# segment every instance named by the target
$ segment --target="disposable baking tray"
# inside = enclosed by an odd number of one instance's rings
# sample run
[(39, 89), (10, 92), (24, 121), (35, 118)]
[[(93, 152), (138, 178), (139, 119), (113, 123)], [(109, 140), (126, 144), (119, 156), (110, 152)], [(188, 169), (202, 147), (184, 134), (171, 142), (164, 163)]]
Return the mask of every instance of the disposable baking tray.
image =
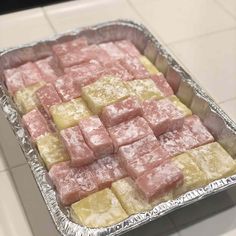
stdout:
[(55, 191), (48, 177), (47, 171), (40, 159), (37, 150), (30, 140), (28, 133), (21, 124), (21, 117), (11, 97), (8, 92), (4, 83), (3, 70), (8, 68), (15, 67), (28, 61), (34, 61), (52, 55), (50, 46), (56, 43), (66, 41), (81, 36), (87, 36), (89, 43), (98, 43), (126, 39), (131, 40), (140, 51), (143, 54), (163, 73), (176, 94), (182, 102), (192, 109), (193, 113), (198, 115), (217, 141), (229, 152), (234, 159), (236, 158), (236, 125), (220, 108), (213, 100), (192, 78), (167, 51), (163, 45), (148, 31), (146, 27), (128, 20), (117, 20), (79, 29), (63, 34), (58, 35), (52, 38), (17, 47), (4, 50), (0, 53), (0, 105), (15, 134), (16, 137), (24, 153), (26, 159), (32, 171), (38, 186), (57, 229), (63, 236), (95, 236), (118, 235), (131, 230), (187, 205), (226, 189), (236, 184), (236, 175), (221, 179), (213, 182), (204, 187), (188, 192), (174, 200), (159, 204), (153, 209), (149, 211), (133, 215), (121, 222), (112, 226), (103, 228), (88, 228), (75, 223), (71, 220), (68, 208), (60, 206), (57, 200)]

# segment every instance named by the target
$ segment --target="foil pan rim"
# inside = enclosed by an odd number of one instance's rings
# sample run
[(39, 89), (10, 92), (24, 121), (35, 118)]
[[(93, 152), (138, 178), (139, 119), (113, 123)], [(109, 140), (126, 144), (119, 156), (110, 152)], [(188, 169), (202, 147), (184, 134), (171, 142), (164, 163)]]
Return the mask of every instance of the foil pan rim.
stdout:
[[(188, 205), (213, 194), (224, 190), (236, 184), (236, 175), (214, 181), (203, 188), (201, 188), (190, 191), (174, 200), (167, 201), (158, 205), (151, 210), (133, 215), (118, 224), (103, 228), (98, 228), (94, 229), (85, 227), (75, 223), (68, 219), (67, 215), (63, 213), (58, 204), (55, 192), (50, 184), (47, 180), (47, 172), (38, 158), (37, 150), (35, 149), (30, 141), (27, 131), (21, 126), (20, 117), (14, 104), (5, 91), (2, 84), (0, 84), (0, 104), (5, 115), (9, 122), (24, 153), (28, 163), (35, 178), (38, 186), (57, 229), (64, 236), (69, 236), (115, 235), (122, 234), (169, 213), (181, 207)], [(212, 99), (172, 57), (153, 35), (151, 34), (143, 24), (135, 23), (129, 20), (116, 20), (93, 25), (95, 26), (84, 27), (54, 36), (47, 39), (21, 45), (17, 47), (13, 47), (5, 49), (0, 53), (0, 57), (1, 57), (15, 50), (34, 46), (40, 43), (54, 41), (64, 36), (75, 36), (80, 32), (87, 29), (92, 30), (97, 30), (104, 27), (111, 26), (122, 25), (136, 28), (144, 33), (155, 45), (166, 59), (173, 69), (179, 72), (183, 80), (190, 84), (198, 95), (205, 100), (209, 101), (210, 108), (222, 117), (227, 127), (236, 135), (236, 125), (233, 121)]]

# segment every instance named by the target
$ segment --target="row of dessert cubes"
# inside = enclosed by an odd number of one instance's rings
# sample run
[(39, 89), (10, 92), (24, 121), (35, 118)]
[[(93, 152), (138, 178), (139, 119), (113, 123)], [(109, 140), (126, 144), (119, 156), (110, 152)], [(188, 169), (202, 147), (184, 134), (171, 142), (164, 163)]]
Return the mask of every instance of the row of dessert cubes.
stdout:
[[(234, 161), (231, 157), (219, 144), (215, 142), (190, 150), (167, 161), (145, 173), (140, 177), (134, 180), (129, 177), (122, 178), (112, 183), (111, 189), (106, 188), (95, 193), (71, 205), (71, 215), (76, 222), (89, 227), (105, 227), (117, 223), (122, 220), (133, 214), (149, 210), (159, 203), (173, 199), (186, 192), (203, 186), (213, 181), (230, 175), (236, 173), (236, 165)], [(56, 174), (50, 171), (52, 178)], [(60, 163), (57, 168), (64, 164)]]

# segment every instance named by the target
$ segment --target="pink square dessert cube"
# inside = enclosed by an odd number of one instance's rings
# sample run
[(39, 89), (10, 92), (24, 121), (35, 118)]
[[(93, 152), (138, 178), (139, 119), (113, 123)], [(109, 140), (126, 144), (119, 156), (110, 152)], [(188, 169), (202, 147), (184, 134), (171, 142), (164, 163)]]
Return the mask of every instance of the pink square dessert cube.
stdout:
[(123, 67), (119, 61), (112, 61), (114, 62), (107, 63), (105, 66), (105, 68), (103, 74), (105, 76), (112, 76), (117, 77), (123, 80), (124, 81), (128, 81), (133, 79), (134, 77), (127, 71), (125, 67)]
[(63, 55), (69, 53), (71, 51), (76, 50), (80, 50), (82, 48), (87, 46), (88, 45), (87, 40), (85, 37), (82, 37), (69, 41), (62, 43), (55, 44), (52, 48), (56, 55)]
[(36, 91), (36, 95), (39, 101), (39, 102), (48, 114), (49, 115), (50, 115), (49, 110), (50, 107), (54, 105), (62, 102), (62, 101), (57, 92), (52, 84), (46, 84), (46, 85), (40, 88)]
[(157, 197), (161, 196), (173, 189), (174, 189), (183, 184), (183, 174), (180, 169), (171, 162), (169, 161), (170, 162), (165, 162), (162, 164), (148, 171), (141, 176), (136, 179), (136, 183), (140, 191), (143, 193), (147, 200), (151, 201)]
[(54, 85), (57, 91), (57, 92), (63, 101), (70, 101), (71, 99), (79, 97), (81, 95), (81, 91), (80, 86), (76, 85), (74, 77), (74, 74), (70, 73), (69, 73), (62, 76), (57, 80), (55, 81)]
[(103, 158), (93, 162), (89, 167), (91, 170), (91, 171), (95, 177), (96, 181), (98, 184), (98, 186), (99, 190), (103, 189), (107, 187), (110, 187), (112, 182), (114, 181), (114, 179), (110, 170), (110, 169), (107, 168), (101, 160), (103, 159)]
[(105, 166), (110, 170), (113, 180), (113, 182), (119, 179), (123, 178), (127, 176), (127, 172), (125, 170), (120, 164), (116, 156), (112, 155), (109, 155), (97, 161), (101, 162), (101, 164)]
[(93, 152), (88, 146), (85, 142), (82, 134), (79, 128), (79, 126), (75, 126), (70, 128), (69, 128), (62, 130), (61, 130), (60, 134), (63, 141), (65, 145), (71, 159), (71, 165), (77, 167), (92, 163), (95, 159), (94, 153)]
[(135, 159), (126, 166), (126, 169), (128, 173), (131, 177), (135, 179), (143, 174), (147, 171), (153, 168), (158, 166), (169, 159), (169, 153), (164, 149), (160, 146), (158, 146), (158, 147), (150, 152), (143, 155), (141, 155)]
[(59, 66), (57, 59), (54, 57), (51, 56), (44, 59), (39, 60), (35, 62), (36, 66), (39, 68), (41, 75), (42, 73), (43, 80), (49, 83), (53, 83), (56, 79), (57, 80), (60, 75), (62, 75), (62, 71)]
[(107, 52), (108, 55), (115, 60), (118, 60), (124, 57), (125, 55), (125, 54), (115, 43), (111, 42), (109, 42), (105, 43), (99, 44), (100, 47)]
[(148, 135), (153, 133), (146, 120), (141, 117), (138, 116), (133, 119), (129, 120), (130, 121), (123, 122), (115, 126), (108, 128), (108, 131), (113, 141), (115, 152), (117, 152), (119, 147), (125, 145), (130, 144), (143, 138)]
[(86, 62), (88, 62), (91, 60), (96, 60), (103, 64), (109, 63), (111, 61), (111, 57), (101, 48), (96, 45), (91, 45), (81, 49), (78, 53), (78, 51), (71, 51), (70, 53), (63, 55), (60, 56), (60, 60), (64, 68), (65, 67), (69, 67)]
[(119, 47), (122, 51), (130, 56), (134, 57), (138, 57), (140, 56), (140, 52), (138, 50), (134, 45), (133, 43), (128, 40), (122, 40), (120, 41), (116, 41), (115, 43), (117, 47), (118, 45), (118, 49)]
[(19, 70), (18, 72), (17, 68), (14, 68), (10, 69), (4, 70), (4, 73), (6, 85), (8, 90), (10, 94), (14, 95), (17, 91), (25, 87), (23, 79), (23, 75)]
[(129, 56), (126, 56), (120, 60), (121, 65), (125, 67), (130, 74), (135, 78), (133, 79), (144, 79), (149, 78), (150, 74), (149, 73), (144, 66), (143, 66), (138, 58)]
[(143, 117), (146, 119), (150, 126), (153, 130), (156, 136), (158, 136), (168, 131), (169, 131), (182, 128), (184, 121), (184, 114), (180, 111), (178, 109), (168, 98), (163, 98), (165, 99), (157, 100), (148, 100), (144, 101), (142, 106), (143, 110)]
[(142, 108), (139, 100), (135, 97), (130, 97), (128, 98), (113, 104), (107, 106), (103, 108), (101, 115), (101, 120), (103, 121), (104, 125), (108, 127), (116, 125), (122, 122), (127, 121), (137, 116), (142, 116)]
[(84, 137), (86, 142), (93, 151), (96, 157), (102, 157), (107, 155), (113, 153), (113, 146), (112, 141), (106, 129), (98, 117), (99, 116), (91, 116), (88, 118), (84, 119), (80, 121), (79, 126)]
[(197, 140), (198, 140), (199, 144), (199, 146), (202, 145), (209, 143), (214, 141), (214, 138), (204, 125), (202, 123), (198, 116), (194, 115), (188, 117), (186, 117), (185, 122), (184, 122), (186, 126), (188, 126), (191, 131), (194, 135)]
[(18, 70), (22, 72), (24, 76), (23, 77), (24, 85), (27, 86), (34, 84), (43, 80), (43, 78), (38, 68), (34, 63), (30, 62), (29, 62), (27, 63), (26, 63), (17, 68)]
[(62, 204), (66, 206), (71, 204), (87, 196), (92, 193), (97, 192), (98, 188), (96, 180), (91, 172), (88, 167), (84, 167), (76, 168), (70, 167), (67, 163), (63, 164), (58, 167), (59, 164), (56, 164), (56, 167), (53, 166), (52, 172), (50, 169), (49, 175), (54, 183), (58, 192), (59, 198)]
[(43, 116), (39, 111), (38, 109), (35, 109), (31, 111), (23, 116), (22, 119), (23, 123), (26, 127), (29, 132), (33, 142), (35, 142), (37, 138), (38, 138), (42, 135), (46, 134), (46, 133), (50, 132), (50, 129), (47, 123), (47, 122)]
[(151, 78), (154, 81), (156, 85), (162, 93), (164, 97), (170, 96), (174, 94), (173, 90), (172, 89), (166, 80), (163, 74), (161, 73), (159, 74), (151, 75), (150, 79)]
[(160, 145), (156, 138), (153, 134), (151, 134), (137, 141), (127, 145), (120, 147), (118, 152), (117, 155), (118, 158), (123, 167), (126, 168), (127, 165), (134, 160), (135, 160), (140, 156), (144, 155), (159, 147)]

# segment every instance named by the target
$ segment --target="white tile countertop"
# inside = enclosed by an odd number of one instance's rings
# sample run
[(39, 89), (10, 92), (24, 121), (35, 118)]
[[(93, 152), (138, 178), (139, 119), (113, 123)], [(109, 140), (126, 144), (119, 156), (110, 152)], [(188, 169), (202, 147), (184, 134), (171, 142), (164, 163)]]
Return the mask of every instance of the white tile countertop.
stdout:
[[(131, 19), (137, 22), (141, 22), (147, 26), (154, 35), (158, 37), (175, 57), (186, 69), (209, 93), (228, 114), (236, 122), (236, 0), (121, 0), (78, 0), (50, 6), (8, 14), (0, 16), (0, 50), (4, 48), (18, 45), (45, 38), (78, 27), (115, 19)], [(59, 236), (55, 228), (20, 148), (7, 122), (0, 110), (0, 184), (1, 188), (0, 207), (0, 236)], [(161, 235), (184, 236), (206, 235), (213, 236), (236, 236), (236, 187), (229, 190), (203, 200), (190, 206), (177, 211), (154, 222), (126, 234), (126, 236), (137, 235), (157, 236)]]

